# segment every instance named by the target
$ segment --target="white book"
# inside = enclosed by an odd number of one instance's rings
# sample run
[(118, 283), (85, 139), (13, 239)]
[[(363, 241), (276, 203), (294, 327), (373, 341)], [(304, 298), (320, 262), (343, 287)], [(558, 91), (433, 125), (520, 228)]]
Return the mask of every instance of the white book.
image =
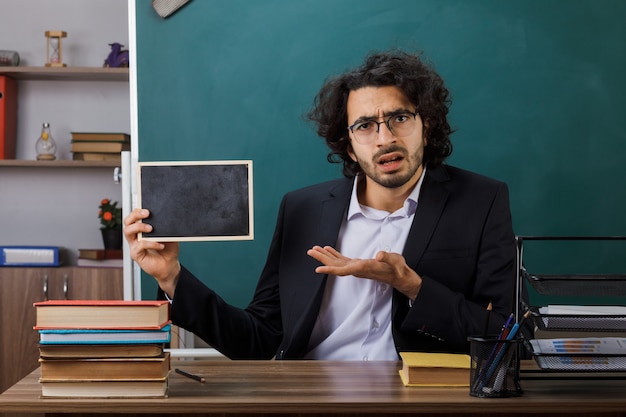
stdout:
[(77, 266), (86, 267), (94, 267), (123, 268), (123, 259), (103, 259), (99, 260), (91, 259), (79, 258), (77, 261)]

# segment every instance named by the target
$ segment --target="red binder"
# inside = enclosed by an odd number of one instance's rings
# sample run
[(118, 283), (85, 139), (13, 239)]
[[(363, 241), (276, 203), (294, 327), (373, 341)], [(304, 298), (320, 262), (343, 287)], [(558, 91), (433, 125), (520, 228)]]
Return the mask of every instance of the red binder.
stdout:
[(0, 160), (5, 159), (15, 159), (17, 127), (17, 84), (15, 79), (5, 76), (0, 76)]

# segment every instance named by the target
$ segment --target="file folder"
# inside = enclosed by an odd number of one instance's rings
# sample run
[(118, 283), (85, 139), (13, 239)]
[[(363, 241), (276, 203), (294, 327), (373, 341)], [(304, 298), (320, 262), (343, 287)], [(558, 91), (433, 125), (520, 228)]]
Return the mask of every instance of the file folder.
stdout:
[(5, 266), (60, 266), (62, 262), (60, 255), (60, 248), (56, 246), (0, 246), (0, 267)]
[(16, 80), (10, 77), (0, 75), (0, 160), (9, 159), (15, 159), (17, 126), (17, 85)]

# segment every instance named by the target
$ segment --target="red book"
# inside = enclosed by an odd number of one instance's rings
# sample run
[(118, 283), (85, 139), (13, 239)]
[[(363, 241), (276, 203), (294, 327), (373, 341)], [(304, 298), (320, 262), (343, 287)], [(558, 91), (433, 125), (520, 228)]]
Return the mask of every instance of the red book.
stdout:
[(47, 301), (34, 303), (36, 310), (36, 322), (35, 329), (59, 329), (63, 328), (70, 329), (159, 329), (169, 323), (169, 301), (154, 301), (92, 300), (51, 300)]
[(9, 159), (15, 159), (17, 126), (17, 84), (14, 79), (6, 76), (0, 76), (0, 160)]

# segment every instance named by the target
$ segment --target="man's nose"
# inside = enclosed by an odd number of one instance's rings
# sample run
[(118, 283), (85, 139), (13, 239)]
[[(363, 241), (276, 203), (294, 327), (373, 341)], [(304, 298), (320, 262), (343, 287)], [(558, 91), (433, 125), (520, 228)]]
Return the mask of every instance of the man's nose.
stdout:
[(383, 144), (389, 142), (393, 142), (396, 140), (394, 135), (387, 123), (388, 122), (382, 121), (384, 122), (376, 122), (378, 126), (377, 127), (377, 143)]

